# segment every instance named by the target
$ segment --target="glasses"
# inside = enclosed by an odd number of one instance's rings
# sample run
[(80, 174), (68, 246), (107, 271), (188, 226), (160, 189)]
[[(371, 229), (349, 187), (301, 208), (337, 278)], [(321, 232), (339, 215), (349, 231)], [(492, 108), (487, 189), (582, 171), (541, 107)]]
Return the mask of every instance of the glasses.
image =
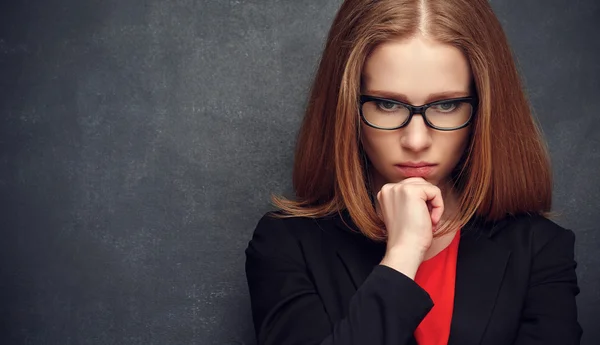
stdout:
[(429, 103), (421, 106), (415, 106), (395, 100), (364, 95), (360, 95), (360, 113), (361, 117), (366, 124), (374, 128), (385, 130), (394, 130), (407, 126), (412, 118), (414, 114), (421, 114), (427, 126), (442, 131), (449, 131), (461, 129), (467, 126), (476, 112), (477, 103), (478, 101), (476, 97), (467, 97), (447, 99)]

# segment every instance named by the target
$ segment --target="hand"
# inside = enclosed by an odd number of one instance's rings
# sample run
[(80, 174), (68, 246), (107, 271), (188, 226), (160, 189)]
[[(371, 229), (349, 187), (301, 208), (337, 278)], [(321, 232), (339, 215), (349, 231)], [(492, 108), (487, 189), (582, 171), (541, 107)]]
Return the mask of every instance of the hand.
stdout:
[(384, 185), (377, 195), (379, 205), (387, 231), (387, 250), (382, 264), (392, 267), (413, 278), (433, 240), (433, 229), (439, 222), (444, 210), (444, 205), (440, 189), (436, 186), (419, 177), (412, 177), (397, 183), (392, 183)]

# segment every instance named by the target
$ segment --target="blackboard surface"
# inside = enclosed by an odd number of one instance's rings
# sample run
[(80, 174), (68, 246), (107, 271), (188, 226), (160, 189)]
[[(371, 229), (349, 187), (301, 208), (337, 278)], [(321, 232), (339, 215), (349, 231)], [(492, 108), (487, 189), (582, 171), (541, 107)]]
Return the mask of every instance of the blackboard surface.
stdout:
[[(0, 226), (0, 344), (255, 344), (243, 267), (243, 251), (260, 216), (269, 209), (269, 192), (290, 194), (292, 149), (308, 90), (327, 31), (340, 0), (139, 1), (123, 0), (29, 0), (0, 2)], [(582, 291), (578, 299), (585, 345), (600, 344), (600, 246), (598, 201), (600, 197), (600, 4), (597, 0), (565, 1), (495, 0), (491, 2), (507, 32), (532, 103), (549, 144), (555, 175), (554, 204), (558, 223), (576, 231), (578, 272)]]

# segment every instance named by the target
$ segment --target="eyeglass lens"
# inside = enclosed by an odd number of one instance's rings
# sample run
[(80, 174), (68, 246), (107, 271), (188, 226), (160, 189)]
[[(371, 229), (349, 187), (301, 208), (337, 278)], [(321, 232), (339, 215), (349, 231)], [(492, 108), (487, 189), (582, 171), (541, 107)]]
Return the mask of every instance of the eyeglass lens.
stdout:
[[(387, 101), (372, 100), (364, 103), (362, 107), (363, 115), (368, 122), (373, 125), (382, 128), (395, 128), (403, 125), (407, 121), (411, 111), (403, 105)], [(430, 123), (436, 127), (449, 129), (459, 127), (463, 125), (470, 119), (473, 110), (472, 106), (469, 102), (459, 101), (449, 101), (430, 106), (425, 112), (425, 116)]]

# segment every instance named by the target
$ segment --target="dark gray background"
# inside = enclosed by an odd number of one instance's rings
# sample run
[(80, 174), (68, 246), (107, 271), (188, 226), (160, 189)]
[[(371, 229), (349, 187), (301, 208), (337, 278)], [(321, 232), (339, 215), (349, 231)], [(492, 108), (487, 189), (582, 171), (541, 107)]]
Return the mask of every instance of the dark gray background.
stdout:
[[(269, 209), (269, 192), (289, 194), (293, 144), (316, 63), (339, 0), (141, 1), (113, 0), (27, 0), (0, 3), (0, 207), (1, 236), (0, 245), (0, 344), (254, 344), (242, 254), (259, 217)], [(562, 214), (557, 223), (576, 231), (581, 293), (578, 300), (585, 345), (600, 344), (600, 244), (599, 229), (600, 99), (600, 4), (598, 0), (562, 1), (493, 0), (493, 5), (509, 36), (531, 100), (549, 143), (555, 171), (555, 210)]]

